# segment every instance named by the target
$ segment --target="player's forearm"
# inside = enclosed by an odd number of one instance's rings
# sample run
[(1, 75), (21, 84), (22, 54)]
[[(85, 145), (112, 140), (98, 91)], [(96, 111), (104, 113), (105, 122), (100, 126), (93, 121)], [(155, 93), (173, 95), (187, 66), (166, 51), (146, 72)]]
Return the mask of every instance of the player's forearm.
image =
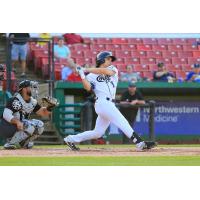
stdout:
[(11, 124), (16, 125), (21, 121), (13, 117), (10, 122)]
[(85, 90), (90, 91), (91, 91), (91, 85), (86, 79), (82, 79), (83, 86)]
[(139, 100), (138, 99), (137, 104), (143, 104), (141, 105), (145, 104), (145, 101), (143, 100)]
[(165, 74), (167, 73), (165, 72), (156, 72), (156, 77), (158, 77), (158, 78), (164, 75)]
[(84, 70), (87, 72), (97, 74), (101, 74), (108, 75), (112, 76), (115, 72), (112, 71), (108, 69), (104, 68), (88, 68)]

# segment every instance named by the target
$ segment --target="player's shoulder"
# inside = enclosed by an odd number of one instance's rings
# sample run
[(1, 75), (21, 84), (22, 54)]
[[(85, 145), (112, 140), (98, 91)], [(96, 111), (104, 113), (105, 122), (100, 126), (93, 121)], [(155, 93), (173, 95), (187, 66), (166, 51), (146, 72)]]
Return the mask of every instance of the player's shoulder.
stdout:
[(117, 67), (113, 66), (115, 65), (111, 65), (106, 68), (113, 71), (117, 74), (115, 75), (118, 75), (118, 71)]
[(14, 96), (10, 98), (7, 103), (6, 108), (8, 108), (14, 111), (18, 111), (22, 109), (23, 106), (19, 99), (15, 96)]
[(86, 78), (91, 79), (97, 77), (97, 74), (91, 73), (90, 73), (86, 75)]

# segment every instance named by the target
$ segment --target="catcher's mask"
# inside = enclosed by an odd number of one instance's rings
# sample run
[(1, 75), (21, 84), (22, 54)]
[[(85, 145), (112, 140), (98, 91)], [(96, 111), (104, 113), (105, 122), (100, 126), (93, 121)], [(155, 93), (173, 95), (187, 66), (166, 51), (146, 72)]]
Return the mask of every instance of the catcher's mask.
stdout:
[(23, 88), (30, 87), (31, 89), (31, 91), (32, 97), (37, 98), (38, 96), (39, 85), (38, 82), (34, 81), (26, 80), (24, 80), (20, 82), (19, 85), (18, 92), (20, 92)]
[(104, 52), (99, 52), (101, 53), (97, 54), (96, 61), (96, 66), (97, 68), (102, 64), (105, 62), (105, 58), (110, 57), (112, 58), (112, 62), (116, 60), (116, 57), (112, 55), (112, 52), (106, 51), (102, 51)]

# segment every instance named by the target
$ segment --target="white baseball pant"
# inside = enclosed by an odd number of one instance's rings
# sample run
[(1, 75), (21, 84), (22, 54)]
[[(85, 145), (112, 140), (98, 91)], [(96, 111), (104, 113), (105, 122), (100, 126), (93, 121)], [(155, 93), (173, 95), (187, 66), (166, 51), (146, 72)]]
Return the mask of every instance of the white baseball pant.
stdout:
[(128, 138), (132, 138), (131, 137), (134, 131), (125, 118), (120, 112), (117, 108), (114, 103), (105, 99), (98, 99), (95, 104), (95, 110), (98, 115), (96, 122), (96, 124), (94, 130), (88, 131), (75, 135), (70, 135), (65, 138), (65, 141), (75, 143), (77, 143), (88, 140), (95, 139), (102, 137), (110, 124), (111, 123), (115, 124)]

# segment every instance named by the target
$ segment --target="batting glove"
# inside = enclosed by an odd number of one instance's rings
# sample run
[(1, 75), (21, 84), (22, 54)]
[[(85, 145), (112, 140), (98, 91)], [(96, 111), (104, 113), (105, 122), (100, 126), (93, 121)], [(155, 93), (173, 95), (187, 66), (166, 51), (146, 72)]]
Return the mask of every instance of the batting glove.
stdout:
[(84, 69), (82, 67), (78, 66), (77, 68), (76, 66), (76, 70), (77, 72), (81, 78), (81, 79), (85, 79)]

